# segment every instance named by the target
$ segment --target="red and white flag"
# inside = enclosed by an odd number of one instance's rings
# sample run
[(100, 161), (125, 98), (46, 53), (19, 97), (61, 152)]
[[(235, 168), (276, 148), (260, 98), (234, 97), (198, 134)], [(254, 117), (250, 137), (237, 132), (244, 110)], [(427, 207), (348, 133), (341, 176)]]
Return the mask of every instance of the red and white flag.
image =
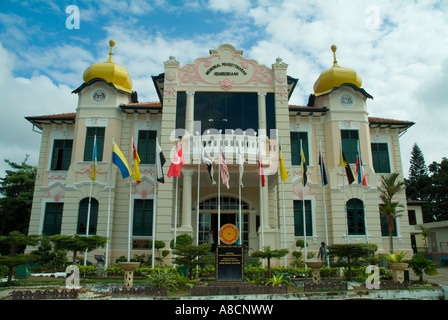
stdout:
[(181, 145), (179, 142), (177, 145), (177, 149), (171, 162), (171, 163), (167, 176), (169, 178), (173, 176), (179, 177), (181, 172), (181, 169), (184, 163), (184, 159), (182, 151)]
[(229, 190), (229, 181), (230, 177), (227, 165), (225, 159), (225, 158), (222, 152), (222, 148), (220, 151), (220, 155), (221, 173), (222, 181), (227, 187)]

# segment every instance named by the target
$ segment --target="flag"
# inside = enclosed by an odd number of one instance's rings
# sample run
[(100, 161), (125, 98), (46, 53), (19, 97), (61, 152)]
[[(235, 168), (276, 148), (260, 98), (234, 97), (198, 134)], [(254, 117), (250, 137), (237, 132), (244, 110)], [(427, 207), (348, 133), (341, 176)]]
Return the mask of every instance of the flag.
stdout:
[(328, 183), (326, 172), (324, 161), (322, 155), (320, 151), (319, 152), (319, 166), (321, 167), (322, 183), (323, 186), (327, 185)]
[(279, 167), (280, 171), (280, 175), (281, 179), (285, 184), (285, 181), (289, 176), (286, 170), (282, 154), (281, 149), (280, 147), (279, 152), (279, 159), (280, 165)]
[(210, 177), (212, 182), (212, 184), (216, 184), (216, 183), (213, 177), (214, 173), (212, 160), (209, 157), (205, 150), (205, 148), (203, 152), (202, 158), (206, 166)]
[(366, 175), (365, 174), (363, 167), (363, 165), (360, 153), (358, 151), (356, 162), (356, 172), (358, 177), (358, 183), (363, 185), (367, 187)]
[(238, 151), (237, 158), (239, 166), (239, 185), (240, 183), (241, 187), (245, 187), (243, 185), (242, 179), (244, 171), (244, 162), (240, 151), (240, 147), (238, 145)]
[(137, 150), (134, 143), (133, 144), (133, 153), (134, 165), (134, 169), (132, 178), (137, 181), (137, 185), (141, 182), (141, 178), (139, 170), (139, 166), (140, 160)]
[(95, 135), (94, 142), (93, 160), (91, 175), (91, 180), (94, 181), (96, 180), (97, 170), (96, 171), (97, 163), (97, 146), (96, 137)]
[(157, 181), (163, 183), (165, 182), (164, 177), (163, 170), (163, 166), (166, 162), (166, 160), (163, 153), (158, 141), (158, 139), (156, 139), (156, 148), (157, 174)]
[(341, 149), (339, 164), (340, 165), (342, 165), (345, 169), (347, 177), (349, 184), (351, 184), (354, 182), (355, 178), (352, 170), (344, 154)]
[(129, 177), (131, 173), (131, 171), (128, 163), (126, 159), (121, 151), (118, 147), (114, 141), (113, 147), (112, 162), (117, 166), (121, 173), (123, 179), (125, 179)]
[(182, 167), (184, 163), (184, 159), (182, 151), (181, 145), (179, 142), (177, 145), (177, 149), (171, 162), (171, 163), (167, 176), (169, 178), (173, 176), (179, 177), (181, 172), (181, 167)]
[(262, 162), (262, 158), (261, 149), (259, 152), (258, 163), (259, 161), (259, 174), (261, 181), (261, 186), (264, 187), (265, 185), (264, 169), (263, 166)]
[(305, 186), (307, 182), (307, 166), (305, 156), (302, 148), (301, 151), (301, 160), (302, 174), (302, 178), (303, 186)]
[(230, 177), (227, 165), (226, 164), (225, 158), (222, 152), (222, 148), (220, 151), (221, 175), (222, 181), (224, 185), (226, 185), (228, 189), (230, 188), (229, 185), (229, 181)]

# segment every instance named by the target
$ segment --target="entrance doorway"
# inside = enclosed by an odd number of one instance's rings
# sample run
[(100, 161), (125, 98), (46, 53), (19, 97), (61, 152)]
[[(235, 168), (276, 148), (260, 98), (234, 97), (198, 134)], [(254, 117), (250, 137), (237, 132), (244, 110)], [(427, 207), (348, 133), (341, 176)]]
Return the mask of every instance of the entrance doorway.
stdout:
[[(200, 203), (199, 222), (199, 243), (206, 243), (206, 238), (210, 230), (214, 230), (215, 243), (218, 243), (219, 231), (222, 226), (229, 223), (239, 227), (239, 223), (238, 219), (239, 215), (239, 201), (237, 198), (227, 197), (221, 197), (220, 201), (221, 207), (219, 216), (220, 224), (218, 228), (218, 211), (217, 205), (218, 203), (217, 198), (212, 198)], [(240, 237), (243, 245), (248, 246), (249, 244), (249, 227), (248, 223), (249, 219), (248, 210), (249, 209), (247, 203), (241, 201), (242, 233), (240, 230)]]

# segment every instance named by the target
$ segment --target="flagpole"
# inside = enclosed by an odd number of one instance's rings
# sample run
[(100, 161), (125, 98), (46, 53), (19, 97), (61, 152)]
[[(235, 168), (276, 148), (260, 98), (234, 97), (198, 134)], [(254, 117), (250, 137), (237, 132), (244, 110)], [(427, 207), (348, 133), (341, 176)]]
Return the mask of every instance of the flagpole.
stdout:
[[(92, 196), (93, 182), (92, 177), (91, 175), (90, 183), (90, 189), (88, 207), (87, 218), (86, 231), (86, 235), (88, 238), (89, 234), (90, 219), (91, 211), (91, 202)], [(95, 167), (95, 155), (96, 139), (96, 135), (94, 135), (94, 141), (92, 154), (92, 174), (94, 169), (95, 170), (96, 170), (96, 166), (95, 169), (93, 167), (94, 165)], [(85, 250), (84, 259), (84, 266), (86, 266), (87, 258), (87, 249)]]
[[(158, 183), (157, 179), (156, 179), (154, 191), (153, 209), (152, 238), (152, 267), (154, 270), (155, 251), (156, 231), (157, 211), (158, 190)], [(156, 154), (156, 165), (157, 167), (158, 157)]]
[(220, 193), (221, 175), (221, 138), (219, 141), (219, 152), (218, 159), (219, 164), (218, 177), (218, 233), (217, 231), (218, 245), (220, 245), (221, 244), (219, 230), (220, 232), (220, 223), (221, 225), (220, 218)]
[[(178, 207), (178, 181), (179, 177), (176, 177), (176, 190), (175, 205), (175, 209), (174, 228), (174, 250), (176, 247), (177, 229), (177, 225)], [(173, 257), (175, 259), (176, 254), (174, 252)], [(176, 266), (175, 261), (173, 264), (174, 268)]]
[[(259, 154), (258, 158), (259, 162), (259, 188), (260, 208), (260, 218), (261, 238), (261, 246), (260, 250), (264, 250), (264, 221), (263, 216), (264, 216), (262, 192), (262, 180), (261, 173), (260, 169), (262, 165), (262, 160), (260, 144), (260, 140), (259, 138), (258, 146), (258, 150)], [(262, 267), (264, 267), (264, 259), (262, 259)]]
[(240, 147), (238, 143), (238, 156), (239, 180), (239, 224), (238, 228), (239, 230), (239, 235), (238, 244), (241, 245), (243, 244), (242, 237), (243, 236), (242, 221), (241, 201), (241, 185), (242, 181), (241, 176), (241, 169), (240, 164), (242, 160), (241, 156)]
[[(344, 199), (344, 210), (345, 218), (346, 236), (346, 243), (349, 243), (348, 227), (347, 214), (346, 197), (346, 193), (345, 188), (346, 188), (345, 184), (344, 173), (344, 165), (343, 163), (344, 161), (342, 153), (342, 140), (340, 143), (340, 160), (342, 167), (341, 166), (342, 172), (343, 187)], [(347, 165), (349, 165), (348, 162)]]
[[(112, 171), (112, 154), (111, 152), (111, 157), (109, 173), (108, 182), (109, 180), (108, 204), (107, 219), (106, 238), (107, 236), (106, 249), (105, 265), (106, 277), (107, 275), (107, 271), (109, 259), (109, 246), (110, 238), (109, 240), (110, 232), (110, 223), (111, 207), (110, 209), (111, 203), (111, 193), (112, 185), (111, 187)], [(112, 147), (114, 143), (114, 136), (112, 139)]]
[(358, 175), (358, 184), (360, 183), (359, 178), (361, 173), (361, 184), (362, 196), (364, 221), (364, 225), (366, 237), (366, 244), (369, 244), (367, 229), (367, 223), (365, 205), (364, 191), (363, 178), (363, 173), (361, 169), (361, 166), (363, 166), (362, 162), (362, 158), (360, 148), (360, 144), (358, 140), (358, 148), (359, 162)]
[[(132, 203), (131, 199), (132, 189), (132, 175), (130, 176), (129, 185), (129, 206), (128, 225), (128, 247), (127, 258), (127, 262), (130, 262), (131, 241), (131, 230), (132, 210)], [(133, 136), (131, 140), (130, 149), (131, 149), (133, 145)]]
[[(323, 169), (324, 165), (322, 150), (321, 145), (321, 140), (319, 140), (320, 147), (319, 145), (319, 147), (320, 151), (321, 163), (321, 168), (322, 188), (323, 196), (324, 210), (325, 230), (325, 242), (327, 246), (328, 244), (328, 233), (327, 216), (326, 201), (325, 194), (324, 175)], [(328, 268), (330, 266), (329, 259), (328, 255), (326, 253), (326, 260)]]
[(304, 186), (303, 175), (307, 173), (303, 173), (304, 169), (304, 163), (302, 163), (306, 160), (302, 157), (303, 153), (302, 147), (302, 143), (301, 139), (299, 139), (300, 145), (301, 159), (302, 165), (302, 209), (303, 223), (304, 243), (304, 254), (305, 254), (304, 258), (305, 266), (305, 270), (307, 270), (307, 263), (306, 265), (307, 257), (307, 243), (306, 228), (306, 224), (305, 205)]
[[(283, 236), (284, 248), (287, 249), (286, 240), (286, 225), (285, 214), (284, 195), (284, 183), (282, 183), (282, 207), (283, 225)], [(287, 265), (287, 259), (285, 254), (284, 259), (284, 266), (286, 269)], [(282, 148), (282, 137), (280, 140), (280, 151)]]
[(200, 169), (202, 158), (202, 144), (201, 137), (197, 131), (199, 146), (198, 152), (199, 150), (198, 157), (198, 186), (197, 195), (196, 224), (196, 245), (199, 245), (199, 209), (200, 189)]

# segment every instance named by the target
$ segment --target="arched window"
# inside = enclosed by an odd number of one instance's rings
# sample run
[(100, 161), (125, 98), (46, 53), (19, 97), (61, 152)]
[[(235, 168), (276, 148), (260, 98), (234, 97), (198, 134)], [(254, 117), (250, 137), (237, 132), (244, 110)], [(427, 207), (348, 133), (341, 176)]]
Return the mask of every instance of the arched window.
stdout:
[[(86, 228), (88, 216), (89, 202), (89, 198), (85, 198), (80, 201), (78, 215), (78, 219), (77, 234), (86, 235)], [(98, 208), (99, 205), (97, 199), (91, 198), (90, 218), (89, 221), (89, 230), (88, 235), (96, 235), (97, 228)]]
[(365, 235), (365, 228), (364, 209), (363, 202), (358, 199), (350, 199), (347, 203), (347, 219), (348, 231), (349, 235)]

